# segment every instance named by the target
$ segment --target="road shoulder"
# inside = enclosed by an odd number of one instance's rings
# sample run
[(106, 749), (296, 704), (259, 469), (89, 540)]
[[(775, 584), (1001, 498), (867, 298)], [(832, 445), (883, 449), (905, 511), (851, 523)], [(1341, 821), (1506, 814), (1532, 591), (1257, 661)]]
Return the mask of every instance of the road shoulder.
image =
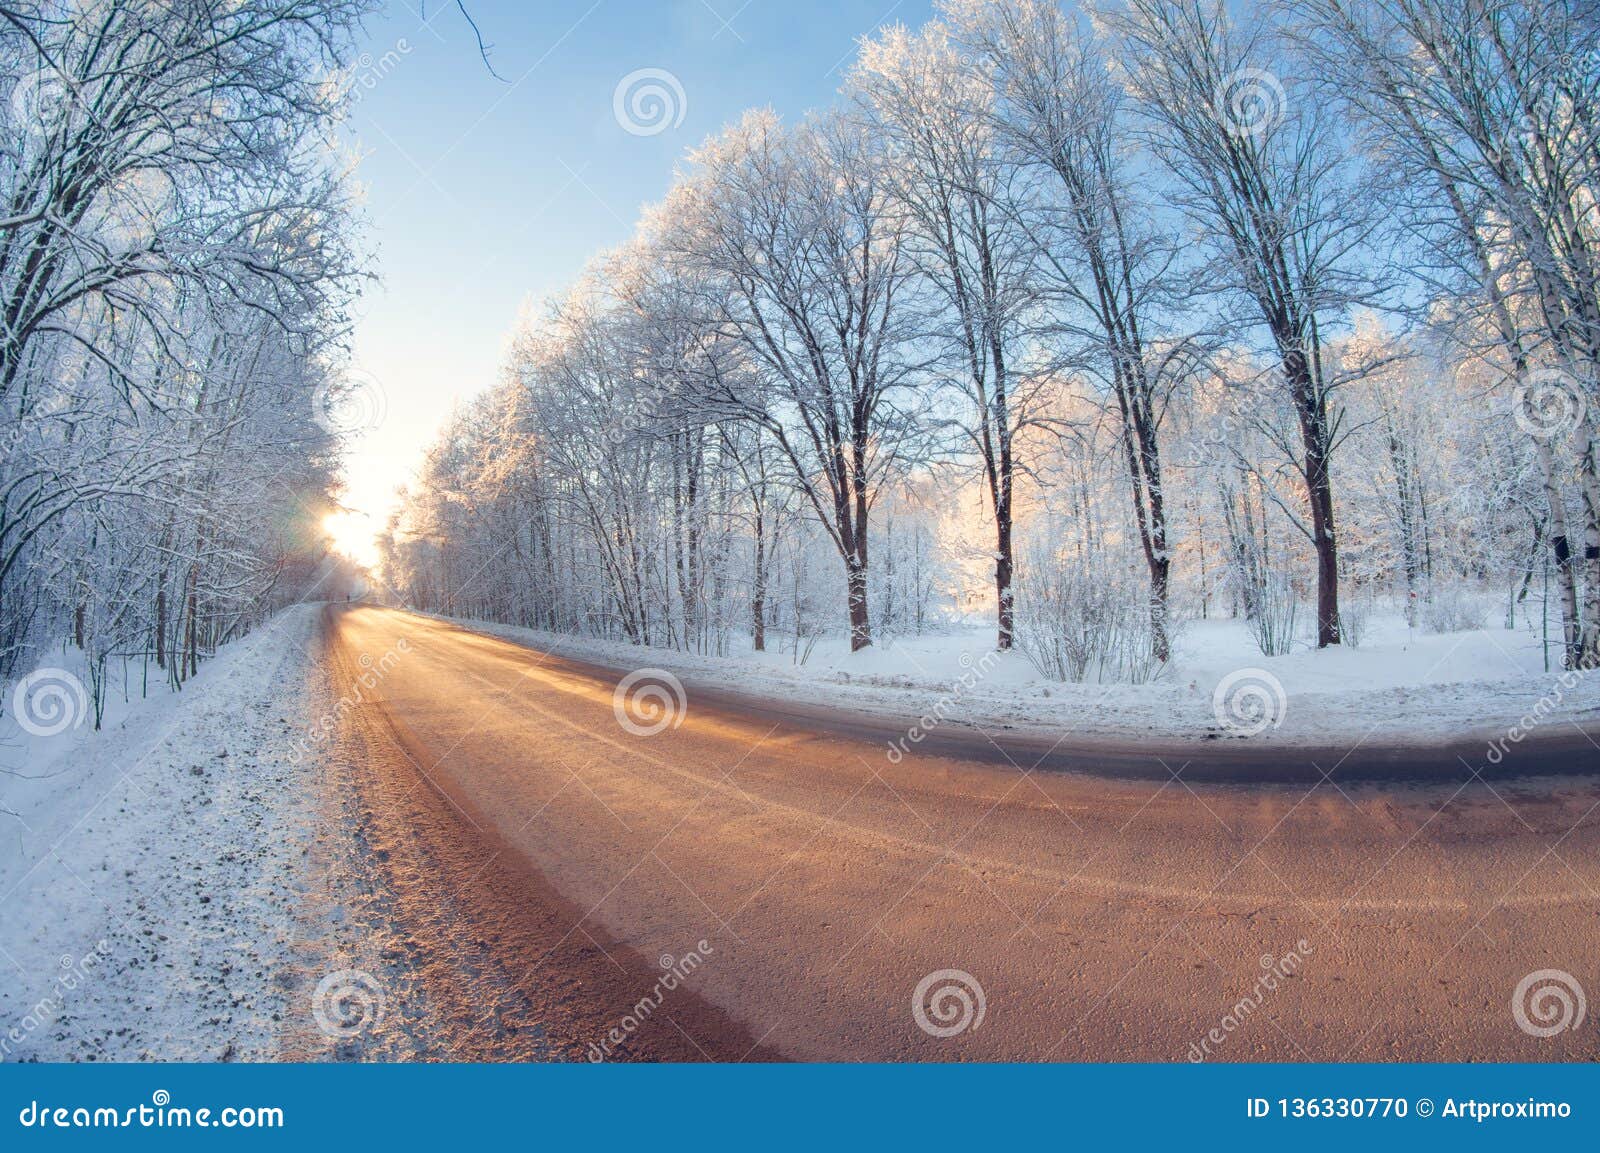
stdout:
[(279, 975), (290, 954), (303, 877), (302, 854), (314, 816), (307, 802), (313, 764), (291, 754), (293, 736), (307, 726), (305, 679), (320, 606), (295, 606), (221, 651), (178, 693), (155, 693), (105, 732), (72, 731), (53, 738), (61, 744), (31, 761), (6, 798), (17, 817), (0, 815), (8, 830), (0, 872), (1, 965), (10, 972), (0, 984), (0, 1024), (4, 1060), (257, 1060), (277, 1057), (280, 1022), (293, 1008)]

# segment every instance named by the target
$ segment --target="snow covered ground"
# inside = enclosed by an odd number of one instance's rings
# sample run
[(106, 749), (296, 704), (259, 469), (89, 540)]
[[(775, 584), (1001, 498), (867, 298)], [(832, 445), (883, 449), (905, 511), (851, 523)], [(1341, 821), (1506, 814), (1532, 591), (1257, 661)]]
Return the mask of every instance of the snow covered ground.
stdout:
[(100, 732), (88, 721), (49, 737), (23, 734), (8, 706), (0, 750), (0, 882), (0, 1060), (264, 1059), (274, 1057), (289, 993), (282, 979), (294, 940), (307, 831), (315, 818), (311, 760), (291, 765), (289, 738), (306, 730), (305, 655), (321, 606), (291, 608), (250, 637), (227, 647), (176, 695), (159, 683), (141, 700), (137, 668), (127, 705), (118, 686)]
[(1241, 621), (1190, 621), (1180, 632), (1174, 662), (1151, 684), (1060, 683), (1044, 678), (1021, 653), (993, 653), (993, 629), (973, 627), (934, 636), (898, 637), (853, 655), (843, 638), (821, 638), (803, 664), (796, 661), (791, 638), (777, 638), (764, 654), (745, 649), (727, 657), (703, 656), (469, 621), (466, 627), (620, 669), (663, 668), (676, 674), (692, 689), (695, 684), (913, 719), (938, 709), (943, 722), (1084, 738), (1185, 740), (1223, 737), (1289, 745), (1356, 743), (1364, 737), (1397, 745), (1426, 744), (1466, 736), (1495, 739), (1535, 707), (1547, 709), (1540, 724), (1600, 723), (1600, 678), (1562, 675), (1557, 640), (1547, 673), (1542, 638), (1528, 625), (1433, 634), (1408, 628), (1402, 614), (1373, 613), (1358, 648), (1315, 649), (1301, 644), (1287, 656), (1263, 657)]
[[(158, 685), (140, 700), (136, 671), (129, 704), (115, 685), (102, 732), (85, 723), (50, 737), (22, 733), (8, 707), (0, 746), (0, 1059), (245, 1059), (340, 1055), (301, 1019), (314, 975), (383, 946), (380, 918), (365, 912), (377, 889), (356, 867), (336, 867), (348, 836), (326, 826), (329, 796), (319, 757), (292, 754), (330, 690), (310, 656), (320, 605), (293, 608), (217, 656), (177, 695)], [(891, 715), (1076, 736), (1180, 740), (1219, 736), (1282, 743), (1378, 739), (1399, 744), (1482, 734), (1493, 738), (1544, 701), (1543, 724), (1600, 723), (1596, 680), (1545, 672), (1541, 639), (1530, 630), (1484, 629), (1435, 635), (1409, 631), (1398, 616), (1373, 616), (1361, 648), (1264, 658), (1234, 621), (1190, 623), (1172, 668), (1151, 685), (1060, 684), (1043, 679), (1020, 654), (993, 654), (987, 628), (896, 640), (854, 655), (839, 641), (821, 640), (803, 665), (786, 649), (710, 658), (473, 622), (468, 627), (623, 670), (662, 667), (697, 685)], [(1218, 687), (1267, 687), (1244, 700), (1267, 710), (1258, 731), (1245, 734)], [(404, 974), (384, 973), (391, 991), (405, 989)]]

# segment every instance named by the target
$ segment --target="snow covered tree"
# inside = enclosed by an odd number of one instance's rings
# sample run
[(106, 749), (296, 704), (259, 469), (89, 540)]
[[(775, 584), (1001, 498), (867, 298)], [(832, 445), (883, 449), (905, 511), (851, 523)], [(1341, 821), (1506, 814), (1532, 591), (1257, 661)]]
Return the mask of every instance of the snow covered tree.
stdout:
[(785, 130), (771, 113), (753, 113), (693, 154), (691, 176), (674, 190), (657, 223), (662, 248), (706, 285), (727, 329), (746, 349), (752, 371), (707, 381), (700, 402), (721, 417), (757, 423), (769, 434), (796, 485), (844, 563), (852, 649), (872, 644), (869, 604), (869, 522), (874, 502), (919, 436), (911, 299), (915, 269), (905, 249), (906, 224), (891, 208), (885, 167), (891, 163), (867, 131), (837, 116), (825, 116)]
[(1157, 147), (1182, 189), (1175, 199), (1195, 224), (1209, 251), (1210, 289), (1224, 301), (1244, 306), (1232, 314), (1241, 323), (1248, 316), (1267, 332), (1299, 430), (1295, 464), (1302, 477), (1307, 518), (1294, 520), (1314, 548), (1317, 583), (1317, 644), (1339, 643), (1338, 548), (1331, 458), (1338, 431), (1331, 400), (1337, 384), (1322, 356), (1327, 333), (1355, 304), (1373, 298), (1365, 247), (1372, 221), (1359, 179), (1333, 119), (1313, 98), (1290, 99), (1270, 29), (1258, 10), (1235, 22), (1218, 0), (1130, 0), (1127, 14), (1116, 23), (1127, 45), (1118, 58), (1141, 108), (1153, 124)]
[(897, 27), (864, 42), (849, 85), (867, 130), (884, 143), (891, 162), (883, 167), (894, 210), (907, 220), (906, 249), (941, 306), (931, 319), (929, 332), (966, 400), (959, 426), (979, 460), (995, 528), (994, 569), (998, 650), (1011, 648), (1014, 632), (1014, 502), (1026, 431), (1040, 422), (1040, 378), (1029, 371), (1023, 353), (1037, 252), (1018, 211), (1015, 167), (1005, 162), (992, 113), (994, 94), (990, 78), (974, 66), (944, 24), (935, 21), (916, 34)]

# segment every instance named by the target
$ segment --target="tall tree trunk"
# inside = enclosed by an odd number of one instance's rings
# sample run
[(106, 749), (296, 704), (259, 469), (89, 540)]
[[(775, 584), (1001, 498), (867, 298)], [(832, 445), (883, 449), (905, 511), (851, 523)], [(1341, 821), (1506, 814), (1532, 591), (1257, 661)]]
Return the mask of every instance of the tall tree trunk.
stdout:
[[(997, 551), (995, 574), (997, 601), (997, 651), (1009, 651), (1014, 644), (1014, 594), (1013, 509), (1015, 464), (1013, 454), (1008, 370), (1003, 343), (998, 329), (991, 318), (986, 323), (989, 333), (989, 355), (994, 368), (993, 392), (999, 447), (999, 486), (996, 493)], [(995, 307), (996, 294), (993, 289), (993, 277), (989, 251), (983, 252), (987, 303), (991, 309)]]
[(1148, 593), (1152, 656), (1165, 665), (1170, 659), (1169, 595), (1171, 560), (1168, 548), (1158, 444), (1155, 423), (1148, 401), (1149, 388), (1142, 362), (1137, 353), (1121, 356), (1114, 383), (1122, 422), (1124, 456), (1142, 551), (1147, 564), (1149, 587)]
[(872, 642), (868, 601), (868, 577), (863, 545), (860, 556), (853, 554), (847, 561), (847, 580), (849, 617), (851, 632), (851, 651), (855, 652), (871, 646)]
[(1330, 432), (1325, 397), (1313, 380), (1309, 358), (1302, 348), (1294, 347), (1282, 359), (1299, 419), (1304, 455), (1304, 476), (1312, 522), (1311, 531), (1317, 571), (1317, 648), (1340, 644), (1338, 586), (1337, 544), (1330, 470), (1331, 458)]
[(1535, 441), (1549, 516), (1549, 542), (1556, 561), (1558, 590), (1562, 607), (1563, 667), (1571, 669), (1582, 667), (1583, 642), (1580, 627), (1576, 568), (1569, 531), (1564, 497), (1557, 477), (1553, 447), (1549, 439), (1540, 438)]
[(997, 553), (995, 565), (995, 582), (998, 608), (996, 648), (1001, 651), (1009, 650), (1014, 644), (1014, 617), (1015, 611), (1013, 586), (1014, 566), (1012, 539), (1013, 529), (1009, 498), (1002, 509), (997, 509)]
[(1171, 661), (1170, 618), (1170, 559), (1164, 552), (1150, 562), (1150, 619), (1152, 631), (1152, 656), (1163, 665)]
[(866, 485), (868, 450), (865, 427), (857, 425), (850, 448), (850, 463), (848, 493), (839, 503), (841, 529), (849, 529), (843, 538), (846, 548), (846, 557), (852, 653), (872, 645), (869, 604), (869, 526), (870, 504)]
[(167, 636), (168, 620), (166, 580), (164, 568), (159, 579), (155, 610), (156, 611), (155, 624), (156, 661), (159, 669), (167, 669)]
[(198, 637), (197, 626), (198, 604), (198, 564), (192, 564), (188, 575), (186, 599), (183, 648), (179, 658), (181, 676), (186, 679), (197, 674), (198, 668)]
[(755, 549), (751, 607), (753, 648), (757, 652), (765, 652), (765, 625), (767, 590), (765, 520), (763, 505), (758, 501), (755, 507), (754, 520)]
[(1584, 511), (1584, 591), (1581, 633), (1576, 667), (1583, 669), (1600, 668), (1600, 466), (1597, 462), (1597, 447), (1592, 425), (1586, 422), (1582, 429), (1587, 439), (1581, 459), (1580, 472)]
[(1409, 447), (1401, 433), (1397, 417), (1385, 401), (1380, 399), (1386, 446), (1394, 476), (1396, 510), (1407, 596), (1406, 615), (1408, 626), (1415, 627), (1418, 598), (1422, 590), (1422, 552), (1419, 519), (1418, 478)]

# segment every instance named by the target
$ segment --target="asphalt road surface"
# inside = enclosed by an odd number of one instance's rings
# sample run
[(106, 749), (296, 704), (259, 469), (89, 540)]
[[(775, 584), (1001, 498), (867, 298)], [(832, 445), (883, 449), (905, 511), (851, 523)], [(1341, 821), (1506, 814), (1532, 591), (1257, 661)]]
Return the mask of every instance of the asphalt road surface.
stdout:
[[(1600, 779), (1578, 775), (1571, 745), (1549, 746), (1554, 775), (1381, 783), (1316, 775), (1310, 783), (1237, 783), (1252, 772), (1271, 777), (1270, 759), (1205, 749), (1187, 761), (1231, 784), (1175, 776), (1149, 749), (1107, 747), (1042, 758), (1026, 743), (999, 749), (980, 734), (946, 734), (936, 750), (890, 763), (875, 720), (830, 718), (689, 690), (686, 709), (657, 733), (629, 731), (613, 707), (620, 675), (409, 614), (370, 606), (330, 607), (324, 619), (325, 677), (339, 736), (329, 746), (357, 799), (346, 814), (409, 944), (447, 1055), (460, 1059), (755, 1060), (1594, 1060), (1600, 1057), (1600, 1021), (1576, 1021), (1578, 990), (1600, 991)], [(1393, 752), (1359, 762), (1444, 775), (1448, 757)], [(1304, 755), (1327, 769), (1349, 750)]]

